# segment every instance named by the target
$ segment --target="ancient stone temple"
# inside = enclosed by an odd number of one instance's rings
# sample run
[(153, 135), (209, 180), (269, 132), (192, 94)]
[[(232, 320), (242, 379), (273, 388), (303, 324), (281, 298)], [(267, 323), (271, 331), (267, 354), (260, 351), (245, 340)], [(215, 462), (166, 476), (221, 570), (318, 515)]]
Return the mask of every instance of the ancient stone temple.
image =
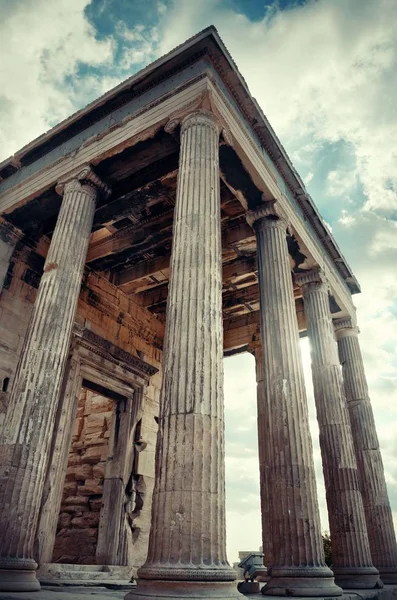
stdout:
[[(35, 591), (51, 577), (96, 577), (102, 570), (128, 581), (133, 575), (139, 583), (127, 598), (238, 598), (235, 575), (226, 558), (225, 507), (223, 357), (248, 350), (256, 356), (259, 448), (264, 561), (268, 571), (264, 595), (334, 597), (351, 588), (373, 589), (397, 581), (397, 548), (376, 431), (364, 371), (352, 296), (361, 289), (278, 139), (217, 34), (211, 26), (35, 140), (0, 165), (0, 395), (0, 591)], [(332, 570), (324, 561), (299, 335), (310, 336), (314, 387), (333, 551)]]

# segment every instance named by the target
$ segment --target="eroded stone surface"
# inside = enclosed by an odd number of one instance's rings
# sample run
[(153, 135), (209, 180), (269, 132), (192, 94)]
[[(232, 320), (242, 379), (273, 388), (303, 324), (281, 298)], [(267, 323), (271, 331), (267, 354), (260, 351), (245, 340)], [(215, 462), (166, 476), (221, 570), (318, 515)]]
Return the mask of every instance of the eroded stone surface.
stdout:
[[(188, 594), (200, 590), (200, 586), (189, 582), (209, 582), (202, 587), (218, 589), (216, 582), (233, 581), (236, 574), (227, 562), (225, 536), (224, 455), (222, 318), (221, 305), (221, 255), (218, 150), (219, 127), (212, 114), (200, 111), (186, 118), (181, 129), (181, 148), (171, 262), (172, 274), (167, 307), (163, 381), (160, 408), (160, 425), (157, 452), (157, 478), (153, 499), (152, 522), (147, 563), (138, 571), (139, 583), (135, 594), (157, 595), (159, 586), (169, 590), (163, 593)], [(164, 581), (179, 580), (175, 588)], [(218, 593), (222, 595), (224, 586), (220, 584)]]
[(333, 570), (337, 583), (345, 588), (372, 588), (381, 586), (378, 571), (374, 568), (371, 557), (353, 442), (338, 359), (328, 295), (328, 286), (325, 276), (318, 268), (304, 273), (296, 274), (295, 281), (302, 287), (311, 351), (312, 375), (319, 433), (332, 547)]
[(262, 448), (261, 489), (264, 494), (263, 481), (269, 486), (268, 494), (262, 501), (265, 506), (269, 506), (270, 518), (265, 517), (264, 526), (270, 526), (272, 555), (270, 568), (270, 578), (261, 593), (273, 595), (283, 595), (338, 596), (343, 591), (335, 585), (332, 572), (325, 564), (320, 528), (313, 459), (302, 365), (300, 359), (298, 331), (294, 305), (291, 273), (286, 238), (286, 222), (278, 216), (273, 203), (268, 202), (258, 211), (248, 215), (249, 222), (253, 224), (257, 239), (264, 387), (263, 400), (269, 406), (259, 407), (259, 435)]
[(392, 514), (388, 496), (381, 453), (370, 399), (358, 337), (358, 331), (351, 319), (337, 319), (335, 323), (335, 327), (340, 361), (342, 368), (344, 384), (354, 443), (363, 500), (370, 547), (373, 562), (380, 572), (381, 578), (384, 583), (397, 583), (397, 546)]
[(103, 485), (106, 463), (109, 453), (109, 440), (112, 429), (114, 417), (114, 401), (82, 387), (80, 395), (72, 436), (72, 440), (58, 523), (52, 560), (54, 562), (67, 563), (96, 564), (96, 549), (98, 538), (98, 528), (102, 503)]
[(9, 570), (16, 570), (15, 576), (21, 579), (26, 576), (31, 586), (37, 589), (37, 582), (32, 582), (31, 573), (37, 567), (33, 557), (33, 542), (38, 519), (56, 412), (68, 351), (94, 213), (97, 190), (91, 186), (74, 180), (66, 186), (61, 209), (48, 254), (26, 339), (22, 358), (19, 362), (0, 440), (0, 528), (0, 589), (10, 589)]

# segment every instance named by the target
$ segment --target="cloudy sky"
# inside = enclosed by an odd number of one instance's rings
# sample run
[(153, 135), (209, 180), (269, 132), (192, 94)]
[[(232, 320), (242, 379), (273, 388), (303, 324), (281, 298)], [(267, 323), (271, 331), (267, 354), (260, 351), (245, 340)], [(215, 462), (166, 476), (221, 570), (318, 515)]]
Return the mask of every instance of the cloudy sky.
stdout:
[[(163, 0), (0, 0), (0, 49), (2, 58), (0, 66), (0, 161), (75, 111), (204, 27), (214, 24), (292, 159), (361, 284), (363, 293), (355, 297), (361, 332), (360, 336), (385, 466), (391, 502), (397, 518), (397, 146), (397, 1), (389, 0)], [(249, 354), (225, 360), (226, 388), (228, 547), (229, 559), (235, 561), (239, 549), (256, 549), (260, 543), (259, 495), (255, 413), (256, 409), (254, 359)], [(310, 353), (306, 340), (301, 344), (310, 405), (323, 530), (328, 529), (310, 377)]]

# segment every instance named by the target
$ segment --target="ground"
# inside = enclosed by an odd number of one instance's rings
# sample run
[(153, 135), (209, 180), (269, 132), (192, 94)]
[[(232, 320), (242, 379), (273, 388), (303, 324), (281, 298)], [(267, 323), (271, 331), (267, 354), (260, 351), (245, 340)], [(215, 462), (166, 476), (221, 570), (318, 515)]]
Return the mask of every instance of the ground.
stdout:
[(102, 587), (67, 587), (57, 588), (47, 588), (43, 589), (39, 592), (0, 592), (0, 600), (88, 600), (93, 597), (97, 600), (122, 600), (125, 596), (128, 590), (113, 590)]

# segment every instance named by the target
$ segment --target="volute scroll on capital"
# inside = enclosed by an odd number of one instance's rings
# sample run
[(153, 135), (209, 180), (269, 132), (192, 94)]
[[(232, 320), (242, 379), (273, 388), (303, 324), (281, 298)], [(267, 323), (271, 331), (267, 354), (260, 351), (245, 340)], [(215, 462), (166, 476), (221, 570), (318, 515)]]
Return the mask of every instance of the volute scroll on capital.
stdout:
[(360, 331), (352, 317), (348, 316), (349, 317), (344, 317), (333, 320), (334, 329), (337, 340), (343, 337), (350, 337), (357, 336)]
[(213, 128), (217, 131), (218, 135), (220, 135), (222, 127), (216, 116), (211, 110), (200, 109), (185, 116), (181, 122), (181, 135), (189, 128), (193, 126), (208, 126)]
[(300, 287), (304, 288), (304, 287), (312, 284), (325, 285), (329, 288), (329, 284), (326, 275), (321, 267), (316, 267), (303, 271), (303, 270), (294, 274), (294, 280), (296, 284)]
[(69, 176), (58, 182), (55, 188), (56, 191), (59, 195), (63, 195), (67, 192), (81, 189), (81, 185), (89, 185), (98, 194), (102, 195), (103, 197), (108, 198), (111, 194), (111, 189), (94, 171), (90, 165), (87, 165), (75, 174)]
[(262, 226), (270, 226), (282, 228), (283, 230), (287, 231), (289, 224), (288, 220), (279, 212), (277, 201), (275, 200), (266, 200), (259, 206), (255, 209), (246, 211), (246, 218), (247, 222), (254, 230)]

